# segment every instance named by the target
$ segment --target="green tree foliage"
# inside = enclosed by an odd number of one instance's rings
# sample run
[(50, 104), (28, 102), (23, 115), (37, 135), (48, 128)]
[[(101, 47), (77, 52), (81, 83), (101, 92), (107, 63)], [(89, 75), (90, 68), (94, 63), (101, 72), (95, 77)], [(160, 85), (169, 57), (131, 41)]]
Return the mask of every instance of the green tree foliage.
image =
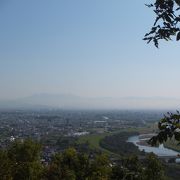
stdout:
[(12, 160), (18, 163), (25, 162), (32, 162), (38, 160), (40, 156), (41, 146), (33, 141), (29, 139), (28, 139), (24, 141), (16, 141), (12, 144), (8, 150), (8, 155), (11, 159)]
[(13, 180), (24, 180), (28, 179), (33, 180), (40, 179), (40, 177), (42, 173), (42, 166), (40, 162), (40, 152), (41, 148), (39, 144), (34, 142), (31, 140), (25, 140), (24, 142), (18, 141), (16, 141), (8, 148), (7, 153), (8, 158), (11, 164), (11, 169), (12, 169), (11, 173), (13, 178)]
[(75, 149), (71, 148), (69, 148), (64, 152), (60, 154), (56, 154), (53, 158), (52, 161), (48, 167), (46, 173), (46, 177), (47, 179), (56, 180), (83, 180), (87, 179), (94, 180), (106, 180), (109, 178), (111, 170), (109, 159), (104, 155), (97, 156), (94, 160), (90, 160), (86, 154), (78, 153)]
[(76, 150), (72, 148), (68, 148), (70, 149), (64, 150), (66, 151), (60, 154), (56, 154), (53, 158), (52, 161), (48, 167), (46, 175), (47, 179), (58, 180), (62, 179), (65, 180), (75, 180), (73, 179), (84, 180), (88, 176), (89, 162), (88, 157), (84, 154), (78, 154)]
[(162, 165), (155, 155), (152, 153), (148, 155), (146, 161), (147, 164), (143, 173), (143, 180), (164, 180), (166, 179), (164, 174), (164, 170)]
[(143, 179), (142, 174), (143, 176), (142, 171), (143, 173), (143, 167), (139, 160), (137, 156), (130, 156), (132, 157), (125, 158), (122, 160), (122, 164), (117, 165), (112, 168), (112, 175), (111, 179), (116, 180), (122, 179), (127, 180), (141, 180)]
[(0, 178), (4, 180), (12, 180), (13, 176), (12, 178), (12, 165), (7, 153), (7, 151), (0, 150)]
[(139, 154), (141, 153), (138, 148), (138, 147), (133, 144), (129, 142), (127, 142), (128, 138), (128, 137), (139, 134), (135, 132), (119, 132), (121, 133), (114, 134), (110, 136), (107, 136), (100, 141), (100, 146), (103, 148), (120, 155), (122, 156), (126, 155), (125, 156), (133, 154)]
[(180, 40), (180, 16), (179, 12), (180, 8), (180, 0), (155, 0), (155, 3), (147, 5), (147, 6), (152, 8), (156, 15), (155, 21), (149, 33), (145, 34), (144, 40), (146, 40), (149, 44), (152, 40), (157, 48), (159, 44), (159, 40), (163, 39), (169, 41), (167, 40), (171, 40), (174, 35), (176, 38), (176, 40)]
[(180, 141), (180, 114), (178, 110), (177, 113), (173, 114), (168, 112), (167, 115), (164, 115), (164, 119), (163, 117), (158, 124), (159, 131), (158, 135), (153, 137), (149, 140), (149, 144), (154, 145), (160, 144), (166, 141), (167, 141), (168, 138), (174, 138), (178, 141)]
[(106, 155), (101, 155), (97, 156), (95, 160), (91, 163), (90, 168), (90, 179), (93, 180), (106, 180), (110, 179), (111, 169), (110, 162)]
[(66, 149), (71, 148), (69, 147), (74, 147), (76, 143), (77, 139), (78, 138), (72, 137), (65, 137), (61, 136), (63, 137), (59, 137), (56, 143), (56, 144), (59, 148), (63, 150)]
[(77, 152), (74, 148), (70, 148), (61, 153), (55, 154), (52, 159), (47, 166), (41, 164), (40, 158), (40, 154), (41, 146), (38, 144), (30, 140), (25, 140), (24, 142), (16, 141), (9, 147), (5, 150), (0, 150), (0, 179), (5, 180), (118, 180), (122, 179), (127, 180), (152, 180), (152, 178), (156, 178), (158, 175), (158, 179), (162, 180), (163, 174), (163, 170), (161, 164), (156, 157), (151, 155), (147, 160), (147, 163), (144, 165), (136, 156), (120, 159), (119, 163), (113, 164), (107, 156), (103, 154), (96, 155), (96, 157), (92, 156), (82, 153)]
[(124, 158), (124, 160), (119, 164), (115, 166), (113, 166), (112, 171), (111, 179), (114, 180), (121, 180), (119, 179), (126, 180), (157, 180), (157, 179), (161, 180), (165, 180), (166, 178), (164, 174), (164, 170), (162, 164), (154, 154), (149, 154), (143, 163), (139, 160), (137, 156), (133, 156), (128, 158)]

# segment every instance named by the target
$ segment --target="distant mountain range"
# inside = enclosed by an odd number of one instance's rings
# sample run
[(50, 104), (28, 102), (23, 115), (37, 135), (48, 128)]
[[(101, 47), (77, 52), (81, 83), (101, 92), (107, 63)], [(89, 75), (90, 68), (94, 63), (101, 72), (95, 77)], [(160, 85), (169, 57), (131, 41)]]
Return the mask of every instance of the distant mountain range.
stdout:
[(180, 99), (172, 98), (150, 97), (134, 97), (114, 98), (108, 97), (94, 98), (82, 97), (74, 95), (68, 94), (37, 94), (28, 97), (16, 99), (17, 100), (5, 101), (0, 101), (0, 109), (44, 109), (49, 108), (70, 109), (179, 109), (180, 107)]

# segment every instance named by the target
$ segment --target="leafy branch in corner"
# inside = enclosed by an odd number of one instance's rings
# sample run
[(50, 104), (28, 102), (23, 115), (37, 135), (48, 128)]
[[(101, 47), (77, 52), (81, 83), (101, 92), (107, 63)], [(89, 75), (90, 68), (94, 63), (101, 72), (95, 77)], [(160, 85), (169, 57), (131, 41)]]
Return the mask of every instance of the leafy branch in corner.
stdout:
[(172, 40), (172, 37), (176, 37), (176, 40), (179, 41), (180, 39), (180, 16), (179, 12), (180, 8), (180, 0), (155, 0), (155, 3), (153, 4), (146, 4), (147, 7), (152, 8), (153, 8), (153, 10), (156, 15), (155, 21), (152, 28), (151, 28), (150, 32), (146, 33), (143, 39), (143, 40), (147, 41), (147, 43), (153, 42), (156, 47), (158, 48), (159, 44), (159, 40), (161, 40), (163, 39), (167, 41)]
[(148, 143), (152, 145), (153, 146), (158, 144), (162, 144), (163, 142), (167, 141), (168, 138), (172, 139), (173, 138), (178, 141), (180, 142), (180, 114), (178, 110), (177, 113), (173, 114), (168, 112), (167, 115), (164, 115), (164, 119), (163, 117), (158, 124), (159, 132), (157, 136), (153, 136), (149, 141)]

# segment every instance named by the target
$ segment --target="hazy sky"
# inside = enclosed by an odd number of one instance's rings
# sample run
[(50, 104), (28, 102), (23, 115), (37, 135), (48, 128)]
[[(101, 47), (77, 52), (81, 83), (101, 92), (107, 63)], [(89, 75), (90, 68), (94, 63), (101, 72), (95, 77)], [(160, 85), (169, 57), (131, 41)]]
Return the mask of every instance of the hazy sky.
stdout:
[(148, 0), (131, 0), (127, 1), (115, 0), (0, 0), (0, 99), (7, 99), (26, 96), (39, 93), (69, 93), (83, 96), (98, 97), (107, 96), (113, 97), (136, 96), (149, 97), (153, 96), (172, 97), (180, 97), (180, 42), (161, 43), (159, 51), (152, 45), (148, 45), (142, 40), (143, 36), (149, 29), (153, 23), (154, 17), (153, 11), (143, 5), (149, 2)]

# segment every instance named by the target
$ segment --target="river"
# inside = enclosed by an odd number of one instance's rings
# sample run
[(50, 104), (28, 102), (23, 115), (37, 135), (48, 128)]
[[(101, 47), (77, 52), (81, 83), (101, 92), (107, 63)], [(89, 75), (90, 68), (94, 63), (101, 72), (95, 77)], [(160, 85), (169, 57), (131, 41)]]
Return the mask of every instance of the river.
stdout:
[(164, 147), (162, 143), (159, 147), (144, 146), (146, 145), (139, 145), (138, 142), (140, 142), (139, 136), (132, 136), (128, 138), (127, 142), (130, 142), (136, 145), (137, 147), (138, 145), (139, 150), (143, 151), (141, 150), (143, 150), (148, 153), (152, 152), (158, 156), (171, 156), (173, 157), (178, 155), (179, 153), (175, 151)]

